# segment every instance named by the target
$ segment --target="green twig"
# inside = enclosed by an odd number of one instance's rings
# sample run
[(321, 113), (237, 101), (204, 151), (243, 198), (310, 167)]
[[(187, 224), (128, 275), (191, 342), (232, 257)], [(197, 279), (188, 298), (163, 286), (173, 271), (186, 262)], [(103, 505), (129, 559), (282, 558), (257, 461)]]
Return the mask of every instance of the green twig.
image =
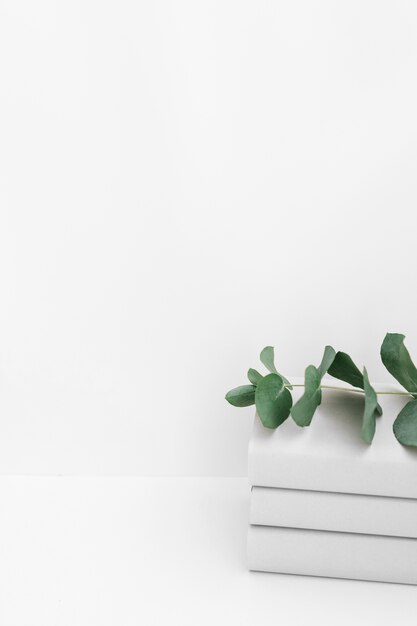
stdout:
[[(328, 389), (342, 391), (365, 394), (363, 389), (349, 388), (336, 386), (326, 385), (321, 385), (320, 388), (323, 389)], [(375, 393), (378, 395), (399, 395), (412, 396), (415, 392), (417, 395), (417, 392), (395, 391), (376, 391)], [(288, 384), (283, 386), (288, 388), (293, 387), (305, 387), (305, 384)]]

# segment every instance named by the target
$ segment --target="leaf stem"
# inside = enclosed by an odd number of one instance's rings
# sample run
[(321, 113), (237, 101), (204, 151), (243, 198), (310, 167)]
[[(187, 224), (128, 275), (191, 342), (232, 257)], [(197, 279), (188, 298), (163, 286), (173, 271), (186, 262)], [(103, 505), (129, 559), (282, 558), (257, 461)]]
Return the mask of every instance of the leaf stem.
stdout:
[[(320, 385), (320, 389), (327, 389), (343, 391), (365, 394), (364, 390), (360, 389), (343, 387), (327, 385)], [(413, 395), (413, 392), (399, 391), (376, 391), (375, 393), (378, 395), (407, 395), (405, 396)], [(288, 387), (305, 387), (305, 384), (287, 384), (283, 386)], [(417, 390), (415, 393), (417, 394)]]

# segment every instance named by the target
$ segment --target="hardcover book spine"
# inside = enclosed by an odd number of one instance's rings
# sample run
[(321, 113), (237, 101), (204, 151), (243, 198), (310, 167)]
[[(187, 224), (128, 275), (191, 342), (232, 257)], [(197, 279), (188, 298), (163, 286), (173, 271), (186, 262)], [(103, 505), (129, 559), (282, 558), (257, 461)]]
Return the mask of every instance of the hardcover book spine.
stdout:
[(410, 584), (417, 584), (417, 539), (322, 531), (254, 526), (249, 527), (248, 542), (248, 565), (250, 570), (294, 574)]
[(417, 538), (417, 500), (411, 499), (299, 490), (258, 487), (253, 487), (251, 497), (250, 524), (295, 528), (335, 531)]
[(367, 446), (357, 438), (357, 433), (346, 432), (334, 433), (330, 430), (341, 416), (336, 414), (325, 430), (324, 408), (316, 423), (308, 429), (300, 429), (293, 423), (285, 423), (275, 432), (266, 431), (256, 417), (248, 451), (248, 478), (250, 485), (266, 487), (381, 496), (386, 497), (417, 499), (417, 475), (413, 455), (396, 441), (392, 434), (392, 423), (380, 421), (378, 435), (371, 446)]

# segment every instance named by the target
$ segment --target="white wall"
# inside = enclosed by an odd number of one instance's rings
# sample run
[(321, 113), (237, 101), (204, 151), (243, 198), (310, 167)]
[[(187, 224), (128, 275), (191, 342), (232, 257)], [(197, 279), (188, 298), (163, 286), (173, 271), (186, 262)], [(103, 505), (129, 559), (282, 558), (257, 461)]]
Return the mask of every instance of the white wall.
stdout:
[(240, 475), (246, 473), (246, 447), (253, 411), (230, 408), (222, 399), (227, 388), (244, 383), (246, 368), (256, 366), (258, 352), (265, 344), (275, 344), (283, 373), (301, 375), (308, 362), (317, 362), (325, 342), (350, 352), (360, 365), (366, 363), (374, 381), (388, 378), (377, 358), (385, 330), (404, 332), (417, 360), (416, 202), (417, 198), (417, 5), (411, 1), (262, 1), (176, 2), (3, 0), (0, 18), (0, 473), (103, 473)]

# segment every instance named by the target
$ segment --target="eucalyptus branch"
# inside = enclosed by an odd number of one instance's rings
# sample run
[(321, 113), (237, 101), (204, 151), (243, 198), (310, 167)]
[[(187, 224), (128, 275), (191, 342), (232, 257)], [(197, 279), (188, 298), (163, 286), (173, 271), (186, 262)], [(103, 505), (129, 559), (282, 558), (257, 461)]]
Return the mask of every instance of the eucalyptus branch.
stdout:
[[(319, 366), (310, 365), (306, 368), (304, 384), (292, 384), (281, 374), (277, 371), (274, 360), (274, 348), (270, 346), (265, 347), (260, 354), (260, 360), (270, 373), (263, 375), (251, 367), (247, 374), (250, 383), (230, 390), (226, 395), (226, 400), (234, 406), (243, 407), (255, 404), (258, 416), (266, 428), (277, 429), (290, 415), (298, 426), (303, 427), (309, 426), (317, 408), (322, 403), (322, 390), (333, 390), (361, 394), (364, 398), (364, 408), (361, 434), (366, 443), (371, 444), (376, 428), (376, 418), (383, 413), (378, 401), (378, 396), (409, 396), (410, 400), (401, 410), (394, 423), (393, 430), (398, 441), (403, 444), (417, 447), (417, 370), (404, 343), (404, 335), (388, 332), (381, 347), (381, 358), (385, 367), (404, 388), (404, 391), (376, 391), (370, 382), (366, 368), (360, 371), (349, 355), (343, 352), (337, 352), (330, 346), (326, 346)], [(322, 384), (322, 379), (327, 374), (350, 385), (350, 387), (344, 387)], [(294, 387), (302, 387), (304, 392), (294, 405), (291, 391)]]

